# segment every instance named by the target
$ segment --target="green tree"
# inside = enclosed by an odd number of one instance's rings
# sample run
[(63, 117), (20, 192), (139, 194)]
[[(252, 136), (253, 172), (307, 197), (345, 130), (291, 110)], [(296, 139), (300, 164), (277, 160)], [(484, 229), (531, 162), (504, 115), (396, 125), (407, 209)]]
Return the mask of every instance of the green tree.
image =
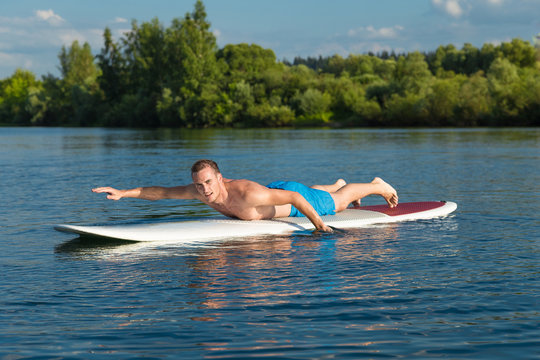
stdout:
[(432, 75), (425, 60), (425, 56), (418, 52), (414, 52), (405, 57), (401, 56), (398, 60), (396, 66), (394, 81), (396, 83), (396, 87), (403, 93), (407, 92), (420, 93), (429, 87)]
[(100, 87), (103, 91), (107, 102), (117, 101), (121, 98), (122, 94), (126, 93), (128, 89), (128, 73), (126, 67), (126, 60), (121, 52), (120, 45), (113, 40), (110, 29), (107, 27), (104, 32), (103, 36), (104, 40), (104, 46), (98, 56), (97, 54), (98, 66), (101, 71), (98, 81)]
[(183, 86), (182, 92), (188, 97), (192, 95), (199, 94), (205, 84), (213, 82), (218, 74), (215, 55), (217, 50), (217, 46), (215, 36), (209, 30), (210, 24), (206, 19), (206, 12), (204, 6), (200, 0), (197, 0), (193, 13), (187, 14), (181, 23), (180, 32), (180, 41), (182, 53), (181, 67), (184, 73)]
[[(42, 83), (36, 79), (34, 74), (28, 70), (17, 69), (12, 76), (4, 80), (0, 84), (0, 123), (10, 124), (25, 125), (31, 124), (36, 114), (27, 105), (29, 97), (33, 94), (41, 92), (43, 88)], [(39, 121), (36, 117), (35, 121)]]
[(491, 115), (492, 99), (490, 94), (488, 81), (483, 74), (484, 73), (480, 71), (466, 79), (462, 84), (459, 90), (458, 96), (458, 100), (455, 111), (456, 117), (455, 125), (460, 126), (475, 126), (487, 124)]
[(504, 58), (511, 62), (513, 64), (521, 68), (535, 66), (536, 62), (536, 51), (533, 45), (526, 41), (516, 38), (509, 43), (507, 42), (500, 44), (500, 50)]
[(443, 65), (446, 55), (446, 47), (440, 45), (435, 52), (428, 53), (425, 57), (431, 72), (436, 76), (441, 77), (441, 73), (445, 71)]
[(28, 91), (28, 95), (26, 104), (25, 109), (31, 115), (30, 122), (31, 125), (37, 125), (41, 126), (46, 125), (54, 125), (54, 119), (51, 119), (49, 108), (50, 103), (52, 102), (51, 95), (45, 91), (45, 89), (40, 82), (40, 86), (30, 87)]
[(523, 84), (521, 88), (525, 91), (523, 96), (526, 98), (526, 105), (523, 111), (523, 123), (520, 125), (536, 126), (540, 126), (540, 70), (532, 68), (522, 69), (521, 79)]
[(99, 70), (94, 62), (94, 58), (90, 46), (86, 41), (81, 48), (79, 41), (75, 40), (68, 49), (63, 45), (58, 57), (60, 62), (60, 69), (64, 86), (68, 88), (75, 85), (79, 85), (95, 83), (99, 74)]
[(388, 81), (392, 79), (394, 75), (396, 66), (396, 62), (394, 59), (390, 59), (382, 60), (374, 57), (374, 63), (373, 65), (375, 74), (384, 81)]
[(335, 115), (336, 120), (350, 126), (363, 126), (376, 125), (380, 119), (381, 113), (381, 109), (377, 101), (366, 97), (366, 92), (363, 86), (353, 81), (347, 76), (342, 76), (332, 82), (331, 89), (329, 89), (332, 100), (331, 110)]
[(206, 19), (206, 13), (203, 3), (198, 0), (192, 13), (187, 13), (183, 19), (174, 19), (172, 25), (167, 31), (166, 44), (166, 50), (169, 67), (169, 80), (166, 86), (171, 89), (174, 98), (178, 100), (169, 105), (178, 108), (178, 124), (190, 124), (196, 127), (205, 127), (213, 125), (209, 110), (205, 109), (205, 116), (200, 116), (200, 111), (207, 107), (208, 103), (203, 102), (202, 98), (208, 99), (210, 89), (217, 89), (218, 78), (220, 74), (220, 69), (216, 58), (217, 46), (215, 37), (210, 30), (210, 24)]
[(217, 58), (224, 60), (227, 65), (226, 75), (233, 81), (238, 81), (243, 80), (252, 81), (260, 76), (266, 71), (276, 66), (276, 58), (274, 53), (271, 49), (266, 49), (254, 44), (250, 45), (246, 44), (239, 44), (237, 45), (227, 45), (217, 53)]
[(62, 77), (59, 81), (59, 86), (61, 90), (61, 96), (53, 100), (60, 104), (53, 106), (59, 112), (55, 115), (60, 118), (62, 123), (74, 123), (84, 126), (97, 123), (98, 113), (98, 107), (102, 100), (102, 96), (97, 79), (100, 74), (99, 70), (94, 61), (94, 57), (91, 51), (90, 45), (86, 43), (82, 46), (79, 45), (78, 41), (74, 41), (69, 48), (63, 46), (58, 56), (60, 63), (60, 69)]
[(298, 93), (303, 93), (311, 88), (315, 88), (315, 72), (304, 65), (288, 67), (283, 73), (282, 78), (281, 96), (284, 104), (290, 104), (293, 97), (297, 96)]
[(403, 94), (393, 94), (387, 102), (384, 110), (385, 124), (393, 126), (424, 126), (429, 124), (429, 111), (426, 99), (423, 95), (413, 92), (407, 91)]
[(132, 22), (132, 27), (130, 32), (126, 33), (126, 37), (122, 39), (124, 52), (130, 76), (129, 82), (131, 87), (131, 91), (136, 93), (139, 89), (143, 89), (147, 95), (155, 97), (160, 93), (166, 78), (168, 75), (165, 58), (164, 47), (164, 27), (156, 17), (149, 22), (145, 22), (140, 25), (135, 21)]
[(300, 115), (296, 122), (297, 125), (310, 125), (308, 126), (324, 124), (329, 122), (333, 112), (330, 111), (330, 107), (332, 100), (331, 96), (327, 93), (324, 93), (316, 89), (310, 88), (303, 93), (299, 93), (292, 99), (292, 103), (296, 109), (297, 114)]
[(398, 91), (392, 94), (386, 102), (383, 110), (384, 114), (385, 122), (394, 126), (405, 126), (424, 125), (428, 124), (429, 112), (426, 96), (429, 91), (433, 77), (430, 71), (424, 55), (418, 52), (412, 52), (405, 57), (401, 55), (397, 61), (395, 75), (391, 89), (394, 88)]
[(293, 110), (287, 106), (283, 105), (273, 105), (265, 101), (264, 103), (255, 105), (248, 110), (247, 115), (248, 119), (245, 124), (246, 126), (267, 127), (275, 127), (290, 126), (296, 120), (295, 115)]
[(369, 85), (366, 89), (366, 99), (376, 101), (381, 109), (385, 108), (387, 102), (391, 96), (399, 91), (398, 85), (391, 79), (387, 81), (382, 80), (378, 82)]
[(337, 76), (341, 75), (345, 70), (346, 72), (346, 61), (339, 55), (335, 55), (329, 59), (328, 62), (327, 66), (324, 68), (324, 72), (329, 72), (327, 73), (333, 74)]
[[(165, 81), (169, 74), (166, 65), (164, 49), (165, 43), (163, 25), (155, 18), (149, 22), (145, 22), (139, 25), (136, 21), (132, 21), (132, 29), (121, 39), (124, 59), (126, 63), (127, 83), (129, 87), (121, 96), (119, 102), (125, 104), (117, 104), (113, 108), (108, 121), (113, 123), (122, 117), (130, 126), (159, 126), (159, 121), (157, 111), (157, 101), (161, 96)], [(126, 118), (125, 113), (120, 113), (114, 109), (128, 110), (131, 118)], [(137, 106), (132, 107), (133, 101)]]
[(374, 66), (372, 59), (375, 59), (375, 57), (366, 55), (350, 55), (345, 61), (345, 70), (352, 76), (359, 76), (369, 74), (374, 74)]
[(462, 49), (463, 57), (463, 62), (461, 65), (461, 69), (462, 69), (461, 73), (468, 75), (475, 73), (480, 70), (480, 51), (475, 47), (469, 43), (465, 43)]
[(526, 104), (526, 100), (522, 95), (523, 91), (520, 91), (521, 83), (517, 66), (506, 59), (499, 58), (493, 62), (488, 72), (487, 77), (490, 91), (495, 101), (495, 105), (492, 112), (499, 121), (507, 121), (518, 116)]
[(499, 52), (496, 47), (492, 44), (488, 43), (485, 43), (480, 50), (479, 57), (479, 66), (481, 70), (485, 73), (488, 71), (491, 65), (496, 58), (500, 56)]
[(444, 56), (442, 60), (442, 66), (445, 71), (451, 71), (454, 73), (461, 73), (465, 59), (464, 53), (456, 48), (454, 45), (450, 44), (445, 47), (444, 52)]
[(439, 79), (434, 80), (431, 86), (431, 91), (428, 92), (426, 99), (431, 124), (436, 125), (442, 125), (446, 126), (450, 125), (454, 125), (454, 112), (459, 100), (459, 92), (461, 83), (466, 77), (462, 75), (451, 78)]

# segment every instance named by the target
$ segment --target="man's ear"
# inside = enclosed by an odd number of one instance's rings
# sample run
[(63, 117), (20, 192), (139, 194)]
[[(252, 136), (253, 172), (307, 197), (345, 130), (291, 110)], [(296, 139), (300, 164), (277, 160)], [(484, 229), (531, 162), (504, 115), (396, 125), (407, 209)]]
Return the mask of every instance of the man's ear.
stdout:
[(219, 182), (223, 182), (223, 178), (221, 173), (218, 173), (217, 176), (217, 178)]

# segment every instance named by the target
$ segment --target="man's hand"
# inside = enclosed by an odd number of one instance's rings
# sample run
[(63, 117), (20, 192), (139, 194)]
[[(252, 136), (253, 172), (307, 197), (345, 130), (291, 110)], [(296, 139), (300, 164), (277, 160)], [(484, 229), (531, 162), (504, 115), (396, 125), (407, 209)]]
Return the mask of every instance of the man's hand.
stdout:
[(124, 190), (121, 190), (115, 189), (111, 187), (98, 187), (100, 188), (96, 188), (92, 189), (93, 192), (98, 193), (107, 193), (107, 199), (114, 200), (120, 200), (124, 195)]
[(333, 229), (325, 224), (323, 224), (323, 225), (319, 227), (314, 230), (314, 233), (324, 232), (325, 233), (333, 233), (334, 231)]

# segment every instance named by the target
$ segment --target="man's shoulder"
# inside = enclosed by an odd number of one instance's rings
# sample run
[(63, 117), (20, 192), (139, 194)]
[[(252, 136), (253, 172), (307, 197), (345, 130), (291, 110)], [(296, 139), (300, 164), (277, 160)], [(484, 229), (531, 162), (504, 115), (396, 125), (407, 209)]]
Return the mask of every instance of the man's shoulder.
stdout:
[(265, 188), (265, 187), (254, 181), (245, 179), (238, 179), (234, 180), (229, 180), (227, 183), (228, 186), (233, 188), (244, 189), (258, 188), (262, 187)]
[(234, 193), (246, 199), (250, 199), (259, 195), (266, 192), (264, 191), (269, 189), (254, 181), (243, 179), (239, 179), (237, 180), (233, 180), (227, 183), (229, 191)]

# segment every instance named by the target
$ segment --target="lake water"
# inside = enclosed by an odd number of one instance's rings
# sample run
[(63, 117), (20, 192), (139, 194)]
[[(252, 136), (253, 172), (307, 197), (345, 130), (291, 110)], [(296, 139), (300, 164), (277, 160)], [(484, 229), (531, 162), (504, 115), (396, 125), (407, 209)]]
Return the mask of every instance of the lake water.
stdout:
[[(138, 358), (169, 359), (232, 359), (255, 358), (289, 359), (436, 358), (469, 359), (540, 359), (540, 129), (244, 130), (140, 130), (44, 128), (0, 128), (1, 209), (0, 213), (0, 359), (115, 359)], [(211, 209), (192, 201), (149, 202), (131, 199), (114, 202), (90, 191), (95, 186), (135, 187), (141, 185), (171, 186), (190, 182), (189, 166), (199, 158), (215, 158), (226, 177), (251, 179), (265, 184), (277, 179), (296, 180), (309, 184), (334, 182), (339, 176), (353, 182), (367, 182), (378, 175), (396, 187), (402, 201), (449, 200), (459, 203), (457, 211), (447, 218), (374, 226), (326, 235), (301, 234), (228, 239), (196, 245), (150, 245), (82, 239), (52, 230), (53, 223), (83, 224), (172, 221), (216, 214)], [(382, 204), (378, 197), (364, 199), (365, 204)]]

